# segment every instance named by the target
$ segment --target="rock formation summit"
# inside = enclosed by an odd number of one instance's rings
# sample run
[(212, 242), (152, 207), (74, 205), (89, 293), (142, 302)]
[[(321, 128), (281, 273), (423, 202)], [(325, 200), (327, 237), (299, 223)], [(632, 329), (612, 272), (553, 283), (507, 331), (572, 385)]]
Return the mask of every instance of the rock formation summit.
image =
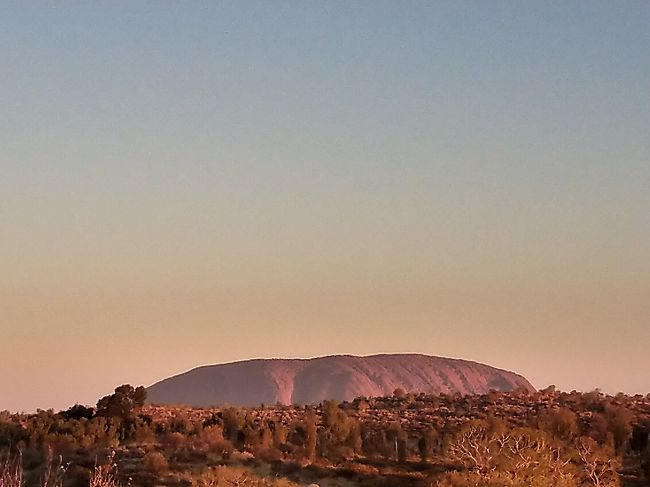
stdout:
[(361, 396), (383, 396), (392, 394), (394, 390), (400, 388), (407, 392), (482, 394), (492, 390), (509, 391), (522, 388), (534, 392), (533, 386), (523, 377), (514, 373), (471, 361), (415, 354), (383, 354), (370, 356), (339, 355), (308, 359), (256, 359), (216, 365), (202, 366), (158, 382), (148, 388), (149, 403), (164, 405), (185, 405), (204, 407), (216, 405), (255, 406), (262, 404), (311, 404), (332, 399), (342, 401)]

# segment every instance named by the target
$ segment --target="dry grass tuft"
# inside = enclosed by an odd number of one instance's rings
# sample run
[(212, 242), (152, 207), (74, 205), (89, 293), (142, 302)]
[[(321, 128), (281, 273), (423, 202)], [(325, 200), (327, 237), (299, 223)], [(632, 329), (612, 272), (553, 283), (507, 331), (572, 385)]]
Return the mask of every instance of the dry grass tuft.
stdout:
[(91, 473), (89, 483), (89, 487), (120, 487), (117, 477), (118, 474), (117, 469), (117, 465), (115, 462), (115, 455), (113, 452), (109, 457), (109, 458), (106, 464), (102, 465), (96, 465)]
[(0, 487), (24, 487), (25, 484), (22, 458), (22, 454), (21, 454), (14, 458), (6, 457), (0, 460)]

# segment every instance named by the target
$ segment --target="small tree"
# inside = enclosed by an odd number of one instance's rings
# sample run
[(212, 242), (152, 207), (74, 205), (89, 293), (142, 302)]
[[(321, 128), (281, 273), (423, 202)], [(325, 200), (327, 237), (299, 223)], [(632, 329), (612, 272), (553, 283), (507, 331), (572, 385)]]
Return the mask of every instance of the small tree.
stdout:
[(402, 388), (396, 388), (393, 392), (393, 397), (397, 399), (404, 399), (406, 396), (407, 395), (404, 389)]
[(146, 399), (146, 389), (141, 386), (134, 388), (129, 383), (116, 388), (113, 394), (102, 397), (97, 404), (96, 416), (115, 417), (125, 419), (129, 418), (134, 409), (142, 407)]
[(418, 441), (418, 450), (420, 458), (423, 463), (427, 462), (428, 459), (431, 454), (435, 444), (438, 440), (439, 435), (437, 431), (433, 428), (428, 428), (421, 436)]
[(539, 421), (539, 428), (553, 435), (556, 438), (567, 441), (572, 441), (576, 436), (578, 432), (578, 427), (577, 416), (574, 412), (567, 408), (561, 408), (554, 411), (548, 411), (540, 416)]
[(305, 456), (311, 463), (315, 460), (317, 445), (317, 421), (316, 414), (313, 408), (309, 407), (306, 412), (305, 419)]
[(607, 407), (605, 413), (605, 415), (608, 422), (608, 428), (612, 435), (615, 452), (618, 456), (622, 454), (632, 434), (632, 421), (634, 416), (631, 411), (626, 408), (620, 407)]
[(240, 431), (244, 428), (245, 422), (245, 414), (239, 408), (231, 407), (223, 410), (222, 413), (223, 429), (224, 437), (235, 444), (238, 442), (240, 435)]
[(399, 422), (395, 421), (388, 426), (387, 433), (387, 437), (393, 451), (399, 463), (405, 463), (407, 456), (407, 436)]
[(75, 405), (64, 411), (59, 412), (59, 415), (67, 420), (71, 420), (90, 419), (93, 417), (95, 412), (93, 408), (84, 406), (79, 404), (75, 404)]

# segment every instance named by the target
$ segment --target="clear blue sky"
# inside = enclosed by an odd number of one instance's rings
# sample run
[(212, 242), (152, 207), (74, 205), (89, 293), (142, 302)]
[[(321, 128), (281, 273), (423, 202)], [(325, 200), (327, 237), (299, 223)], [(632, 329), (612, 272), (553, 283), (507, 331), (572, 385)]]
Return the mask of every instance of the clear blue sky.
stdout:
[(540, 388), (551, 383), (567, 388), (650, 393), (650, 67), (650, 6), (649, 2), (293, 2), (7, 2), (0, 17), (0, 206), (0, 408), (27, 409), (91, 402), (120, 382), (148, 383), (196, 365), (254, 357), (323, 355), (332, 353), (419, 352), (472, 359), (521, 372)]

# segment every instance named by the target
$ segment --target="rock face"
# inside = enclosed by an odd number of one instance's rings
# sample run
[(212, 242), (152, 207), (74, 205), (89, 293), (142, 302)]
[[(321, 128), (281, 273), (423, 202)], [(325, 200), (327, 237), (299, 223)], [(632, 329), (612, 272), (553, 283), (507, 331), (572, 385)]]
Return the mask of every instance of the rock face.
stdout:
[(469, 361), (414, 354), (384, 354), (364, 357), (344, 355), (332, 356), (310, 359), (258, 359), (224, 364), (199, 367), (179, 375), (161, 381), (148, 388), (148, 402), (155, 404), (181, 404), (200, 407), (218, 405), (256, 406), (260, 404), (309, 404), (331, 399), (340, 400), (350, 400), (360, 396), (386, 396), (399, 387), (408, 392), (420, 392), (476, 394), (486, 393), (491, 389), (506, 391), (521, 388), (533, 391), (533, 386), (523, 377), (514, 373)]

